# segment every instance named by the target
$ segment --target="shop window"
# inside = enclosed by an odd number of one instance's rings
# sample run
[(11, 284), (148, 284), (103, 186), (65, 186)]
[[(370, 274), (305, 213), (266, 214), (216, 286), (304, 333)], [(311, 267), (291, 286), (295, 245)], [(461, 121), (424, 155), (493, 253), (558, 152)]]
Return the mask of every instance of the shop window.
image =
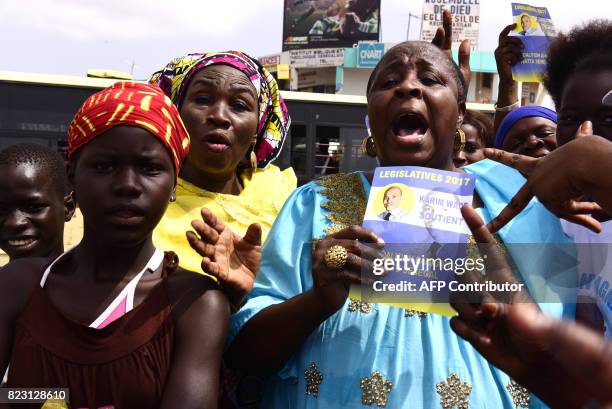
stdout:
[(307, 156), (306, 133), (306, 125), (302, 124), (291, 124), (290, 130), (291, 152), (291, 164), (298, 179), (303, 179), (307, 177)]
[(325, 175), (338, 173), (340, 169), (340, 164), (343, 154), (343, 148), (340, 142), (340, 128), (329, 126), (317, 126), (316, 131), (315, 160), (315, 177), (319, 177)]

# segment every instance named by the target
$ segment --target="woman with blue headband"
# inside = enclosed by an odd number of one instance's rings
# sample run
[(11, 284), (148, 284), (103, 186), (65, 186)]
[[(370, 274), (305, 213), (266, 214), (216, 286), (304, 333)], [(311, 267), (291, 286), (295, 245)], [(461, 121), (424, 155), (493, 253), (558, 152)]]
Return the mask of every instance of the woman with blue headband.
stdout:
[(495, 52), (495, 56), (499, 78), (498, 98), (495, 108), (494, 129), (496, 133), (495, 148), (534, 157), (542, 157), (549, 153), (556, 148), (556, 129), (557, 117), (555, 112), (547, 108), (536, 106), (519, 107), (520, 103), (518, 95), (518, 83), (514, 80), (512, 72), (513, 66), (523, 59), (523, 46), (520, 38), (509, 35), (516, 28), (516, 24), (507, 25), (500, 33), (498, 46)]
[(509, 152), (516, 153), (537, 158), (545, 156), (557, 147), (556, 139), (557, 115), (554, 111), (544, 107), (538, 106), (523, 106), (509, 113), (503, 120), (497, 130), (495, 141), (495, 147)]

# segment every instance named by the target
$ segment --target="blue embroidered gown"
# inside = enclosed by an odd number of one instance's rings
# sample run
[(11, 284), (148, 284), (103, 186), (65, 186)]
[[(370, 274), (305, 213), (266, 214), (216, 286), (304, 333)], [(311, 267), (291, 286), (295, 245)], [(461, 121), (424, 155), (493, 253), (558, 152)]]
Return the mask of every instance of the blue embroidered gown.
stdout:
[[(346, 304), (316, 329), (305, 341), (283, 368), (268, 381), (262, 407), (267, 408), (402, 408), (460, 408), (493, 409), (523, 407), (537, 408), (546, 407), (534, 395), (529, 396), (524, 389), (510, 387), (511, 380), (506, 374), (491, 365), (451, 330), (448, 317), (430, 314), (424, 315), (398, 308), (347, 299)], [(276, 221), (263, 248), (262, 264), (253, 289), (245, 306), (231, 319), (230, 340), (249, 319), (266, 307), (289, 299), (312, 288), (311, 261), (311, 244), (313, 239), (324, 237), (328, 232), (361, 223), (370, 186), (363, 173), (333, 175), (316, 182), (312, 182), (296, 190), (288, 200)], [(486, 159), (465, 169), (477, 175), (476, 190), (486, 206), (479, 211), (486, 220), (503, 208), (525, 180), (517, 171)], [(563, 233), (558, 219), (534, 199), (520, 216), (499, 232), (504, 243), (572, 243)], [(537, 250), (538, 257), (523, 257), (517, 262), (521, 273), (538, 271), (538, 265), (550, 264), (554, 252), (548, 247)], [(550, 303), (542, 308), (557, 315), (572, 316), (572, 305)]]

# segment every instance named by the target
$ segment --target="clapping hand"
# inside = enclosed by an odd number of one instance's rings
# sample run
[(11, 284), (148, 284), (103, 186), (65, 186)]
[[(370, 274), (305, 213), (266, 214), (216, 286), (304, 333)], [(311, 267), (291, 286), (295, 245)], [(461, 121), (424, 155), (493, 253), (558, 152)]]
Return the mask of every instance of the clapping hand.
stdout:
[(252, 289), (261, 258), (261, 227), (255, 223), (250, 225), (243, 238), (236, 234), (228, 227), (207, 208), (201, 208), (202, 220), (194, 220), (191, 225), (197, 233), (189, 231), (186, 235), (191, 247), (202, 256), (201, 266), (203, 271), (217, 278), (220, 282), (234, 307), (239, 306), (246, 294)]

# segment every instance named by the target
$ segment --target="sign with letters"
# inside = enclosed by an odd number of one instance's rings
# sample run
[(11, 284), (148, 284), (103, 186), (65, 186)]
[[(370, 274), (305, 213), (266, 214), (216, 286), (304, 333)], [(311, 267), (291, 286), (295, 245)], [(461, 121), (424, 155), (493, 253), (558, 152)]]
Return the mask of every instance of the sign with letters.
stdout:
[(479, 41), (480, 5), (480, 0), (424, 0), (422, 13), (421, 40), (429, 42), (433, 39), (438, 28), (442, 26), (442, 14), (443, 10), (449, 10), (453, 16), (452, 27), (453, 48), (458, 48), (461, 42), (466, 39), (470, 40), (472, 49), (477, 49)]
[(289, 52), (290, 64), (297, 68), (313, 67), (311, 68), (341, 66), (344, 62), (344, 48), (333, 48), (331, 49), (294, 50)]
[(358, 50), (357, 67), (362, 68), (374, 68), (382, 58), (384, 51), (384, 44), (380, 43), (360, 43), (358, 46)]

